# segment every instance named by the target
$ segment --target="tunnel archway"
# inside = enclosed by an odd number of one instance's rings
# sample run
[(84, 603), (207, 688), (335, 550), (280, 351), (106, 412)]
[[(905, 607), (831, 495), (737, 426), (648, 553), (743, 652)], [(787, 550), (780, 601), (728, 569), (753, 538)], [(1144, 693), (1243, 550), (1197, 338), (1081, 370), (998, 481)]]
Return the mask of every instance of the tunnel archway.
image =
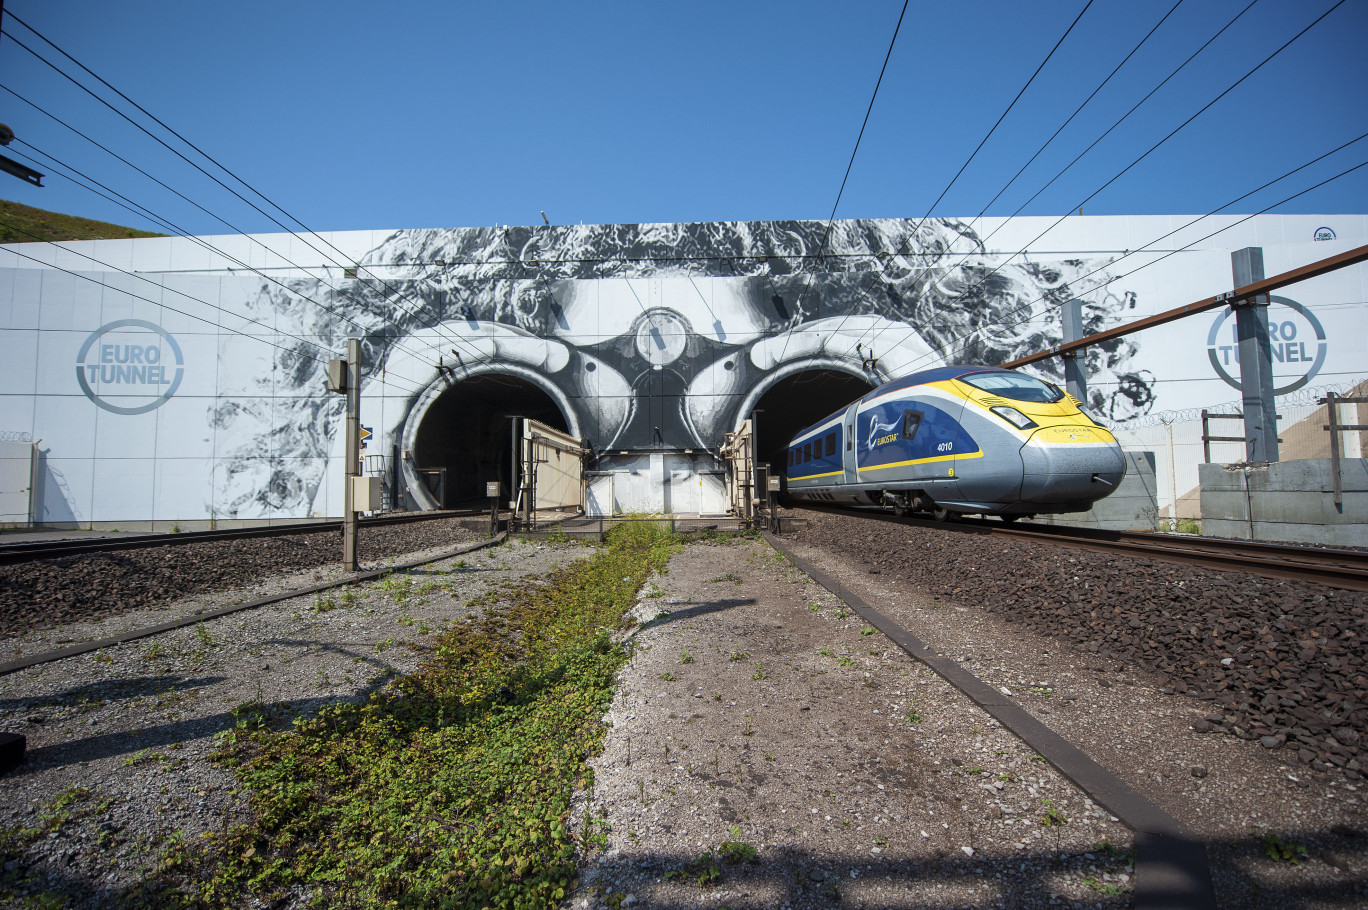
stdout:
[(787, 373), (775, 381), (744, 408), (740, 418), (749, 417), (755, 411), (756, 449), (758, 462), (768, 462), (776, 475), (784, 472), (787, 444), (794, 434), (851, 403), (875, 387), (868, 379), (844, 366), (812, 363)]
[(417, 508), (464, 508), (487, 505), (486, 482), (500, 481), (506, 502), (515, 488), (513, 422), (518, 417), (531, 418), (571, 434), (577, 433), (577, 423), (566, 410), (568, 402), (559, 402), (546, 387), (524, 376), (499, 372), (487, 372), (465, 378), (442, 389), (430, 388), (411, 415), (405, 430), (405, 471), (410, 499)]

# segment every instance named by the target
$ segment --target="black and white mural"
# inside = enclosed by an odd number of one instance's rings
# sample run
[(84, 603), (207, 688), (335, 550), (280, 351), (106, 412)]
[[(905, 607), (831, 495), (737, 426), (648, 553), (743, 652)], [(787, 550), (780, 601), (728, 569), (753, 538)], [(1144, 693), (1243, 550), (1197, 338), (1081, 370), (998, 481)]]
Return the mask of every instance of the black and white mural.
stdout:
[[(1024, 256), (987, 245), (984, 225), (948, 219), (576, 226), (443, 229), (260, 239), (267, 251), (220, 259), (177, 240), (102, 241), (68, 245), (75, 254), (38, 260), (0, 250), (8, 372), (33, 372), (22, 401), (8, 396), (0, 427), (51, 440), (52, 512), (77, 521), (168, 519), (294, 517), (339, 513), (342, 399), (324, 391), (327, 352), (341, 352), (347, 336), (363, 339), (363, 417), (376, 467), (420, 508), (439, 504), (422, 475), (439, 450), (471, 476), (446, 480), (453, 490), (503, 469), (508, 410), (490, 402), (504, 393), (520, 413), (532, 402), (593, 450), (600, 475), (620, 474), (616, 488), (595, 490), (594, 508), (689, 511), (726, 509), (713, 451), (783, 380), (811, 373), (847, 376), (866, 387), (948, 362), (996, 364), (1060, 341), (1060, 305), (1078, 298), (1090, 333), (1229, 286), (1228, 247), (1131, 276), (1134, 219), (1094, 218), (1086, 234)], [(1090, 406), (1120, 426), (1161, 406), (1166, 382), (1189, 366), (1168, 347), (1151, 354), (1151, 338), (1136, 336), (1087, 349)], [(105, 491), (116, 452), (136, 478), (119, 496)], [(1053, 360), (1035, 372), (1062, 381), (1062, 365)]]

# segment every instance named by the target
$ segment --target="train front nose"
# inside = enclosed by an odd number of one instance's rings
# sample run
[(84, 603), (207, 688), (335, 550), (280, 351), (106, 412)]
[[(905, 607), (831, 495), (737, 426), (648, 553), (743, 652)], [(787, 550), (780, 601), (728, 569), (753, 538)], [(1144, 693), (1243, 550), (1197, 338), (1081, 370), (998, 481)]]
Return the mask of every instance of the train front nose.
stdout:
[(1021, 497), (1023, 501), (1046, 504), (1078, 504), (1084, 509), (1113, 492), (1126, 474), (1125, 460), (1120, 446), (1106, 430), (1074, 425), (1048, 427), (1038, 430), (1022, 447), (1023, 474)]

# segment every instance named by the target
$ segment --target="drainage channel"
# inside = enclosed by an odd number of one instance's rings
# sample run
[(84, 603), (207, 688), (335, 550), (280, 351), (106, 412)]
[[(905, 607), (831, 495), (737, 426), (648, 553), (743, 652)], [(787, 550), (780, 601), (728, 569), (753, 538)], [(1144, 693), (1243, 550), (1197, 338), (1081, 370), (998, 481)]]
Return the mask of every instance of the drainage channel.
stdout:
[(793, 564), (847, 604), (914, 659), (920, 661), (976, 703), (1135, 833), (1134, 906), (1139, 910), (1214, 910), (1216, 903), (1204, 846), (1185, 825), (1173, 818), (989, 684), (982, 681), (953, 660), (939, 654), (824, 571), (798, 556), (770, 533), (763, 534), (767, 542)]

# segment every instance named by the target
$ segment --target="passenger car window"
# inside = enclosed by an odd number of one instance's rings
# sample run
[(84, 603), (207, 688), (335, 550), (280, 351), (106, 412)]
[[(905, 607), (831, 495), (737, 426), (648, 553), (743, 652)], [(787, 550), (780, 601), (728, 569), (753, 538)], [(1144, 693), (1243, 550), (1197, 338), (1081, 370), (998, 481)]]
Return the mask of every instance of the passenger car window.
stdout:
[(836, 452), (836, 435), (834, 431), (825, 436), (825, 454), (827, 457), (834, 456)]
[(812, 446), (810, 443), (803, 446), (803, 458), (804, 462), (812, 461)]
[(910, 410), (906, 410), (904, 416), (902, 434), (903, 439), (910, 440), (914, 438), (918, 429), (923, 416), (921, 412)]

